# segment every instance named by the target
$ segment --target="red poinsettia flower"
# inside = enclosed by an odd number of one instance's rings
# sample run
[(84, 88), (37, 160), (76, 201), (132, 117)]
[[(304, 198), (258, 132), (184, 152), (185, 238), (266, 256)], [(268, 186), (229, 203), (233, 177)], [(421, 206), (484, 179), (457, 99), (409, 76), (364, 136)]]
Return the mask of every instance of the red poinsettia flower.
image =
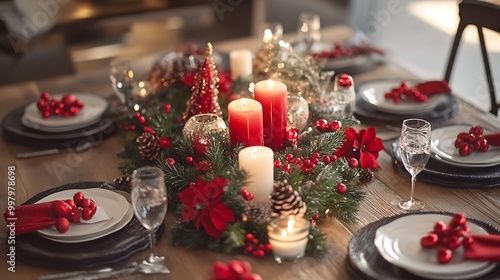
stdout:
[(377, 160), (379, 152), (383, 149), (383, 144), (380, 138), (376, 138), (376, 131), (374, 127), (371, 127), (367, 129), (362, 129), (357, 133), (353, 128), (349, 128), (345, 131), (346, 141), (341, 148), (334, 153), (339, 157), (355, 158), (358, 159), (359, 163), (362, 168), (380, 168)]
[(179, 193), (179, 199), (185, 205), (182, 214), (182, 221), (193, 221), (197, 230), (201, 225), (207, 233), (207, 234), (215, 238), (219, 238), (226, 228), (227, 223), (236, 221), (234, 215), (230, 208), (221, 201), (224, 189), (229, 183), (223, 178), (217, 178), (210, 182), (206, 182), (200, 177), (198, 177), (197, 182), (191, 185), (183, 191)]

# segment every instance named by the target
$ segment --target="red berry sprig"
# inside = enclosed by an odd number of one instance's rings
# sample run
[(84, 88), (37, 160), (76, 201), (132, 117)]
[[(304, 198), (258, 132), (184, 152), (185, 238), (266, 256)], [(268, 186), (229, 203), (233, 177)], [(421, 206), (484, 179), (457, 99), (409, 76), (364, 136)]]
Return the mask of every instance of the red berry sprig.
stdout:
[(404, 99), (412, 101), (421, 102), (426, 102), (428, 98), (425, 94), (421, 93), (418, 89), (414, 88), (410, 88), (407, 82), (402, 82), (399, 87), (393, 88), (388, 92), (384, 94), (385, 98), (386, 99), (392, 99), (396, 104), (400, 103), (401, 99)]
[(254, 196), (255, 195), (251, 193), (247, 190), (242, 188), (241, 193), (243, 197), (246, 201), (250, 201), (253, 200)]
[(43, 92), (40, 96), (39, 100), (37, 102), (37, 106), (38, 110), (42, 113), (42, 118), (47, 118), (53, 115), (56, 115), (65, 117), (69, 117), (78, 115), (80, 111), (84, 106), (84, 104), (72, 94), (66, 94), (62, 97), (60, 101), (50, 98), (50, 94), (47, 92)]
[(248, 254), (251, 254), (256, 257), (264, 257), (266, 253), (267, 253), (272, 251), (272, 247), (270, 243), (260, 243), (258, 238), (257, 238), (251, 233), (247, 233), (245, 236), (245, 241), (244, 252)]
[(321, 119), (316, 121), (315, 126), (316, 129), (321, 132), (331, 132), (338, 131), (342, 128), (342, 124), (340, 121), (334, 120), (329, 123), (328, 121), (324, 119)]
[(246, 261), (234, 260), (230, 260), (227, 264), (219, 261), (215, 262), (212, 267), (212, 280), (262, 280), (263, 278), (258, 274), (252, 273), (250, 264)]
[(437, 259), (441, 264), (445, 264), (451, 261), (453, 255), (453, 251), (461, 246), (469, 247), (473, 243), (473, 239), (470, 235), (469, 227), (466, 224), (466, 218), (464, 214), (458, 213), (452, 217), (451, 221), (447, 224), (441, 221), (435, 223), (433, 231), (421, 238), (420, 243), (422, 247), (428, 249), (438, 247), (437, 255)]
[(274, 167), (279, 169), (280, 167), (284, 172), (288, 173), (292, 172), (292, 167), (296, 166), (301, 169), (303, 173), (307, 174), (308, 173), (312, 173), (315, 169), (318, 164), (323, 163), (325, 166), (337, 160), (337, 156), (332, 154), (333, 155), (325, 155), (321, 156), (318, 152), (315, 152), (307, 158), (301, 157), (296, 158), (291, 154), (287, 154), (285, 157), (286, 163), (282, 163), (279, 159), (274, 161)]
[(454, 144), (457, 149), (458, 147), (460, 156), (466, 156), (470, 155), (474, 151), (486, 151), (490, 148), (487, 139), (484, 138), (483, 133), (483, 128), (480, 126), (474, 126), (470, 128), (468, 133), (463, 132), (458, 134)]

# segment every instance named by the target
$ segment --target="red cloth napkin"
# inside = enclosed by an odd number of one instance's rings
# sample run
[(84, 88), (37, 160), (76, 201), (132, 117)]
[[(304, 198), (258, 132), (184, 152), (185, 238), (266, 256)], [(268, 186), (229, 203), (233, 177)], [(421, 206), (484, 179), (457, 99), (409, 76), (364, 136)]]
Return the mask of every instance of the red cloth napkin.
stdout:
[(429, 96), (437, 94), (451, 93), (451, 90), (447, 82), (443, 80), (444, 81), (432, 81), (424, 82), (419, 84), (414, 87), (409, 87), (407, 82), (403, 82), (397, 87), (392, 89), (383, 96), (387, 99), (392, 99), (396, 103), (400, 102), (402, 98), (409, 100), (420, 102), (426, 102)]
[(430, 81), (418, 84), (418, 85), (414, 87), (421, 93), (427, 96), (429, 96), (435, 94), (445, 93), (449, 93), (452, 91), (451, 90), (447, 82), (443, 80), (444, 81)]
[(495, 133), (497, 134), (492, 134), (482, 136), (487, 140), (489, 146), (500, 146), (500, 133)]
[(472, 235), (473, 241), (470, 246), (465, 248), (465, 253), (464, 255), (465, 259), (473, 260), (486, 261), (500, 262), (500, 235)]
[(52, 213), (51, 207), (52, 201), (43, 203), (28, 205), (17, 206), (12, 209), (6, 208), (3, 215), (5, 220), (9, 225), (9, 222), (15, 222), (15, 231), (16, 235), (18, 235), (35, 231), (53, 226), (56, 222), (56, 217)]

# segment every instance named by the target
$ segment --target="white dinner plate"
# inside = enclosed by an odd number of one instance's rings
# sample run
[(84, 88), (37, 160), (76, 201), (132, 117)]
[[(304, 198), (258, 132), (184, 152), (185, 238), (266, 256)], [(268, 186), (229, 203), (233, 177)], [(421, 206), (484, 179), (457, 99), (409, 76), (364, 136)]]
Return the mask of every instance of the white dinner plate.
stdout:
[[(420, 239), (432, 230), (436, 222), (441, 221), (447, 223), (451, 220), (451, 216), (436, 214), (420, 214), (418, 215), (411, 215), (402, 217), (392, 222), (377, 229), (374, 243), (383, 258), (393, 264), (416, 274), (439, 276), (452, 278), (456, 276), (478, 273), (480, 271), (485, 271), (490, 268), (491, 263), (486, 261), (480, 261), (464, 260), (463, 256), (464, 252), (462, 246), (453, 251), (453, 257), (451, 261), (445, 265), (439, 263), (437, 259), (437, 249), (426, 249), (421, 247), (420, 243)], [(484, 229), (477, 225), (469, 222), (468, 224), (472, 234), (488, 234)]]
[(469, 273), (459, 274), (461, 275), (454, 275), (451, 277), (448, 275), (425, 274), (413, 271), (410, 271), (410, 272), (421, 277), (431, 279), (439, 279), (448, 280), (452, 279), (455, 280), (459, 280), (474, 279), (482, 276), (485, 275), (495, 269), (497, 265), (497, 263), (492, 263), (484, 268), (483, 268), (476, 271), (473, 271)]
[(36, 203), (41, 203), (56, 200), (61, 200), (72, 199), (74, 194), (79, 191), (83, 193), (85, 197), (94, 200), (97, 206), (99, 206), (103, 208), (109, 218), (108, 220), (95, 223), (71, 223), (68, 231), (64, 233), (58, 232), (55, 227), (39, 230), (39, 233), (54, 239), (64, 239), (66, 240), (77, 237), (84, 237), (102, 232), (114, 226), (122, 220), (129, 208), (129, 203), (123, 196), (115, 192), (109, 190), (98, 188), (92, 188), (90, 189), (72, 189), (54, 193), (43, 198)]
[(55, 238), (39, 233), (42, 237), (50, 240), (63, 243), (79, 243), (94, 240), (106, 236), (115, 232), (121, 229), (130, 222), (134, 214), (133, 207), (129, 202), (129, 208), (123, 218), (115, 225), (109, 228), (102, 232), (85, 236), (79, 236), (71, 238), (63, 239), (65, 238)]
[(33, 123), (31, 123), (24, 115), (21, 119), (21, 123), (25, 126), (39, 131), (46, 132), (54, 133), (67, 132), (87, 127), (96, 123), (100, 121), (101, 119), (102, 118), (91, 119), (90, 121), (86, 122), (82, 122), (77, 124), (66, 126), (58, 126), (54, 127), (41, 125)]
[[(47, 118), (42, 118), (41, 113), (38, 109), (36, 102), (31, 103), (25, 108), (24, 117), (28, 122), (35, 125), (39, 125), (43, 127), (65, 127), (86, 124), (99, 118), (105, 111), (108, 106), (108, 102), (102, 97), (94, 94), (86, 93), (73, 93), (77, 99), (81, 100), (84, 106), (76, 116), (69, 117), (55, 116), (51, 116)], [(54, 94), (53, 98), (60, 100), (64, 94)]]
[[(448, 126), (439, 128), (432, 130), (431, 137), (431, 157), (434, 152), (434, 158), (445, 162), (451, 164), (468, 167), (486, 167), (500, 164), (500, 147), (490, 146), (487, 152), (475, 151), (467, 156), (460, 156), (458, 149), (454, 145), (456, 139), (459, 133), (464, 132), (468, 132), (471, 126), (461, 125), (455, 125), (453, 126)], [(489, 134), (493, 132), (484, 129), (484, 134)]]
[[(384, 80), (378, 81), (370, 82), (359, 87), (359, 93), (362, 99), (362, 100), (377, 110), (383, 112), (404, 115), (428, 112), (432, 110), (442, 103), (448, 100), (446, 94), (439, 94), (431, 95), (426, 102), (407, 101), (403, 100), (397, 104), (391, 99), (385, 99), (385, 93), (390, 92), (391, 89), (399, 87), (401, 82), (393, 80)], [(409, 86), (414, 86), (414, 83), (409, 83)]]

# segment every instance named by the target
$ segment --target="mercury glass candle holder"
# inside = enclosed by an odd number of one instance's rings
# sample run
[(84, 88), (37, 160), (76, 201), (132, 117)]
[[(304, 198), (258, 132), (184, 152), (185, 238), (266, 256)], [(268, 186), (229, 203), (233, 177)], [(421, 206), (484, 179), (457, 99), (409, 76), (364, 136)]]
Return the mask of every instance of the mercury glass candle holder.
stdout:
[(271, 221), (267, 228), (269, 241), (272, 247), (273, 254), (275, 259), (278, 263), (295, 261), (303, 257), (305, 252), (309, 236), (310, 228), (310, 223), (305, 218), (291, 215), (282, 215)]
[(198, 138), (209, 138), (215, 134), (219, 134), (224, 140), (228, 140), (228, 130), (224, 120), (220, 117), (214, 114), (199, 114), (189, 118), (187, 122), (186, 122), (182, 131), (184, 138), (188, 139), (192, 141)]

